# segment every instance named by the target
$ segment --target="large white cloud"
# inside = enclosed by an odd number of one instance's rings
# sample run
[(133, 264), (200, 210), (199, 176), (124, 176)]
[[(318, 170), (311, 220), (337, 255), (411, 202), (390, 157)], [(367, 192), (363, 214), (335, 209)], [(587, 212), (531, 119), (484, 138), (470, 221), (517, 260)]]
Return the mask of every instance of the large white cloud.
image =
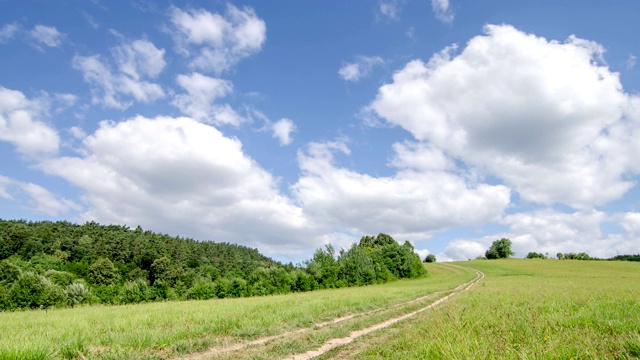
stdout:
[(100, 55), (83, 56), (77, 55), (73, 58), (73, 67), (82, 72), (84, 80), (92, 86), (92, 103), (102, 103), (107, 107), (124, 110), (133, 104), (131, 98), (141, 102), (150, 102), (166, 96), (160, 85), (149, 80), (157, 77), (162, 71), (166, 65), (164, 58), (165, 49), (159, 49), (152, 43), (147, 40), (136, 40), (129, 43), (125, 43), (111, 49), (112, 54), (117, 70), (113, 70), (109, 63)]
[(83, 140), (82, 156), (57, 158), (42, 162), (41, 168), (48, 173), (62, 177), (82, 189), (89, 209), (82, 215), (82, 219), (93, 220), (105, 223), (138, 224), (151, 229), (205, 240), (224, 241), (257, 247), (269, 254), (294, 254), (315, 246), (310, 232), (313, 227), (298, 207), (279, 193), (277, 180), (243, 152), (240, 140), (226, 137), (215, 128), (188, 118), (159, 117), (151, 119), (138, 116), (119, 123), (103, 121), (96, 132)]
[(401, 166), (396, 175), (389, 177), (373, 177), (336, 166), (333, 153), (337, 151), (345, 153), (350, 151), (343, 142), (337, 141), (328, 143), (311, 143), (304, 152), (298, 153), (302, 175), (293, 187), (294, 195), (309, 216), (319, 223), (356, 234), (376, 234), (380, 232), (387, 232), (399, 237), (418, 238), (428, 236), (433, 232), (461, 225), (471, 225), (499, 219), (510, 199), (510, 190), (500, 185), (474, 184), (459, 176), (441, 169), (414, 166), (406, 153), (412, 151), (404, 147), (395, 163)]
[(637, 132), (639, 116), (632, 114), (628, 115), (631, 101), (622, 89), (618, 75), (600, 63), (604, 49), (598, 44), (571, 36), (566, 42), (551, 41), (522, 32), (508, 25), (485, 27), (485, 35), (474, 37), (458, 55), (455, 46), (447, 48), (426, 63), (419, 60), (412, 61), (394, 75), (392, 83), (382, 86), (368, 109), (391, 124), (403, 127), (419, 140), (430, 144), (476, 168), (499, 178), (519, 192), (524, 200), (545, 204), (562, 203), (578, 208), (590, 208), (620, 197), (634, 184), (624, 179), (628, 171), (637, 171), (639, 161), (629, 158), (634, 143), (627, 134)]
[(29, 100), (22, 92), (5, 88), (0, 85), (0, 141), (6, 141), (11, 143), (15, 146), (17, 151), (25, 155), (32, 156), (51, 155), (57, 152), (60, 144), (60, 140), (57, 131), (52, 127), (43, 122), (40, 117), (44, 111), (38, 102), (33, 100)]
[(203, 9), (194, 9), (184, 10), (177, 8), (172, 9), (170, 16), (174, 29), (174, 37), (180, 51), (191, 57), (191, 66), (202, 71), (208, 71), (219, 74), (230, 69), (240, 60), (261, 50), (266, 38), (266, 26), (264, 21), (257, 16), (252, 8), (246, 7), (240, 9), (228, 3), (225, 14), (212, 13)]

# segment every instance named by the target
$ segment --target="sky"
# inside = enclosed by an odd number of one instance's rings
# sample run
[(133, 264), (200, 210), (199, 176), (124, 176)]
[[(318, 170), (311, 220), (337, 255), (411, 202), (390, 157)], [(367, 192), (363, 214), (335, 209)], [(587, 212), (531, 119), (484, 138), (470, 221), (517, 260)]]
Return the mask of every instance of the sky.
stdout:
[(0, 0), (0, 218), (128, 225), (177, 236), (249, 246), (280, 261), (301, 262), (326, 244), (345, 249), (365, 235), (387, 233), (400, 242), (411, 241), (420, 257), (435, 253), (439, 261), (472, 259), (483, 254), (495, 239), (510, 238), (517, 258), (529, 253), (585, 252), (598, 257), (640, 253), (640, 75), (637, 64), (640, 3), (625, 1), (468, 1), (457, 0), (293, 1), (14, 1)]

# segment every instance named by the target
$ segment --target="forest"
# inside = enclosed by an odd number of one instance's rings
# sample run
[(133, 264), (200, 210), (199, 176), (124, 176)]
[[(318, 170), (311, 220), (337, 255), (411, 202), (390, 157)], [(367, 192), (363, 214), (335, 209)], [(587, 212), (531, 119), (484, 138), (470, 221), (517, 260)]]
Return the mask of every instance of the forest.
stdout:
[(0, 220), (0, 310), (11, 310), (32, 308), (71, 307), (86, 304), (122, 304), (157, 301), (257, 296), (382, 283), (403, 278), (415, 278), (423, 276), (427, 273), (409, 241), (401, 245), (389, 235), (365, 236), (348, 249), (337, 252), (331, 245), (316, 250), (312, 258), (297, 265), (280, 263), (261, 254), (255, 249), (223, 242), (201, 241), (155, 233), (138, 227), (134, 229), (118, 225), (101, 225), (92, 221), (81, 225), (63, 221), (53, 222), (46, 221)]

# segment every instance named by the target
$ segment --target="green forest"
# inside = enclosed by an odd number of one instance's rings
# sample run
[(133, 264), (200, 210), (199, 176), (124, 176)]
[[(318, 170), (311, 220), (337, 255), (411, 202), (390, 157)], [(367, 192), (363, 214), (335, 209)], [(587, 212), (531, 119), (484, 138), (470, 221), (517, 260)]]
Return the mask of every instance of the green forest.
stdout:
[(90, 222), (81, 225), (68, 222), (33, 222), (22, 220), (0, 220), (0, 310), (11, 310), (32, 308), (71, 307), (86, 304), (122, 304), (157, 301), (257, 296), (382, 283), (403, 278), (416, 278), (426, 275), (420, 260), (409, 241), (401, 245), (389, 235), (365, 236), (350, 248), (338, 252), (330, 245), (317, 249), (312, 258), (298, 265), (280, 263), (260, 254), (257, 249), (221, 242), (202, 241), (154, 233), (140, 228), (131, 229), (126, 226), (106, 225)]

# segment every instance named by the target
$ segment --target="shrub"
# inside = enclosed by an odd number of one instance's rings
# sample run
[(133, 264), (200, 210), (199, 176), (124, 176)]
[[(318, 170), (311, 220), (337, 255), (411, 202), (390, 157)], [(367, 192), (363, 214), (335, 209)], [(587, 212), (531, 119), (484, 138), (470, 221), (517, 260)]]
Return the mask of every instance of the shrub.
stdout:
[(55, 284), (62, 287), (66, 287), (72, 283), (74, 279), (74, 275), (70, 273), (62, 271), (52, 270), (47, 270), (44, 275), (48, 279)]
[(52, 283), (44, 277), (31, 272), (24, 272), (13, 284), (7, 295), (7, 299), (9, 302), (9, 307), (14, 309), (25, 308), (46, 308), (54, 306), (61, 306), (66, 304), (66, 294), (62, 288)]
[(145, 301), (150, 297), (149, 287), (145, 279), (140, 278), (133, 281), (129, 281), (125, 283), (122, 289), (121, 296), (121, 302), (126, 304), (129, 303), (137, 303)]
[(436, 261), (436, 256), (434, 254), (430, 254), (426, 256), (424, 260), (425, 263), (435, 263)]
[(80, 282), (74, 282), (65, 287), (65, 291), (67, 295), (67, 301), (68, 305), (72, 306), (76, 306), (82, 304), (95, 302), (95, 297), (87, 286)]

